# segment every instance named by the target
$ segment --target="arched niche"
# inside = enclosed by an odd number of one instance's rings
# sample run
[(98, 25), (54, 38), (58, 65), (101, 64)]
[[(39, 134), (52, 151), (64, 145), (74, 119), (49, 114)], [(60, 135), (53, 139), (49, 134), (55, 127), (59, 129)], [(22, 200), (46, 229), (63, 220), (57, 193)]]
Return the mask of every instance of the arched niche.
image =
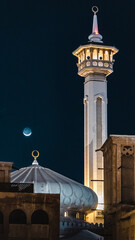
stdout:
[(45, 211), (41, 210), (37, 210), (35, 211), (34, 211), (31, 217), (31, 224), (49, 224), (49, 219), (48, 215)]
[(19, 209), (15, 209), (17, 210), (13, 210), (10, 214), (9, 219), (9, 224), (26, 224), (26, 220), (27, 222), (26, 218), (26, 214), (24, 213), (25, 212)]

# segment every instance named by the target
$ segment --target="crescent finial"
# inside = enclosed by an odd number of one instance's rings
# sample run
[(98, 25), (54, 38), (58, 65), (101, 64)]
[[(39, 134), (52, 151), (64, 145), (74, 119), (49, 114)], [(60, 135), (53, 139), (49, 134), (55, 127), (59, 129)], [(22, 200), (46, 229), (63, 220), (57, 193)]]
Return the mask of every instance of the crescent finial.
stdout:
[[(33, 159), (34, 157), (34, 162), (37, 162), (37, 158), (39, 157), (39, 151), (35, 150), (33, 150), (32, 153)], [(37, 154), (36, 155), (34, 154), (36, 151)]]
[(93, 13), (96, 14), (99, 10), (97, 6), (93, 6), (92, 9)]

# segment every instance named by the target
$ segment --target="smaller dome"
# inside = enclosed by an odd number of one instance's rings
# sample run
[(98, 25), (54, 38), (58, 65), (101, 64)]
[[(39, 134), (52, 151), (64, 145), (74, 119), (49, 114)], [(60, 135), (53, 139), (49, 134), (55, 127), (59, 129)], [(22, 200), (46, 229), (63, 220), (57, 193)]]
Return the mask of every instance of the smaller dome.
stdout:
[(33, 183), (34, 185), (34, 192), (37, 193), (45, 193), (60, 194), (60, 206), (61, 210), (65, 211), (67, 209), (73, 209), (77, 211), (83, 211), (81, 212), (91, 211), (91, 209), (95, 209), (97, 205), (97, 195), (89, 188), (77, 182), (62, 175), (47, 168), (41, 167), (43, 166), (38, 165), (38, 162), (33, 162), (32, 166), (22, 168), (18, 170), (11, 173), (11, 182), (22, 183)]

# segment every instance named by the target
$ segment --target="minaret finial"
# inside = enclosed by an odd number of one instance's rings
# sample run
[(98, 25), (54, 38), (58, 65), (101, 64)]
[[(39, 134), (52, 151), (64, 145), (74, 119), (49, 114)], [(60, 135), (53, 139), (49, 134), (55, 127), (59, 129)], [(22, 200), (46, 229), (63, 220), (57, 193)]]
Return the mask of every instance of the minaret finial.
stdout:
[(88, 38), (90, 42), (97, 42), (102, 43), (103, 41), (102, 40), (102, 36), (99, 34), (98, 27), (97, 15), (96, 15), (99, 10), (97, 6), (93, 6), (92, 9), (93, 14), (94, 12), (93, 21), (92, 33)]
[(97, 6), (93, 6), (92, 9), (92, 10), (94, 13), (95, 15), (99, 10)]
[[(34, 159), (34, 160), (32, 164), (33, 165), (38, 165), (37, 159), (39, 156), (39, 151), (35, 150), (32, 151), (32, 155)], [(34, 152), (38, 153), (36, 154), (38, 155), (34, 155)]]

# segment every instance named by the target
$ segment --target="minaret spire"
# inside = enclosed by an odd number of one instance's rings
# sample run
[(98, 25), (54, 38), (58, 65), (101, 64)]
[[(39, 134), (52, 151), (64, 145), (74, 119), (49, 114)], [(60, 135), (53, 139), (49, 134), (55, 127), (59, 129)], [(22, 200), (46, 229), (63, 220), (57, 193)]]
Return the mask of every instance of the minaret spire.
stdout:
[(102, 35), (100, 35), (98, 29), (98, 25), (97, 14), (96, 14), (98, 11), (98, 7), (97, 6), (93, 6), (92, 9), (92, 10), (94, 13), (93, 18), (93, 22), (92, 33), (88, 38), (90, 42), (94, 42), (98, 43), (96, 42), (102, 43), (103, 42), (102, 39)]
[(79, 46), (73, 53), (78, 59), (78, 75), (84, 77), (84, 141), (84, 185), (93, 189), (97, 193), (98, 197), (98, 203), (97, 212), (90, 216), (86, 216), (87, 221), (92, 222), (103, 222), (103, 218), (102, 211), (104, 208), (104, 168), (103, 157), (101, 151), (96, 151), (97, 149), (99, 150), (107, 138), (107, 81), (106, 77), (113, 72), (113, 63), (114, 65), (113, 55), (119, 51), (114, 47), (102, 44), (102, 36), (99, 34), (97, 17), (98, 7), (93, 6), (92, 10), (94, 14), (93, 18), (93, 22), (92, 33), (89, 37), (89, 43), (84, 45)]

